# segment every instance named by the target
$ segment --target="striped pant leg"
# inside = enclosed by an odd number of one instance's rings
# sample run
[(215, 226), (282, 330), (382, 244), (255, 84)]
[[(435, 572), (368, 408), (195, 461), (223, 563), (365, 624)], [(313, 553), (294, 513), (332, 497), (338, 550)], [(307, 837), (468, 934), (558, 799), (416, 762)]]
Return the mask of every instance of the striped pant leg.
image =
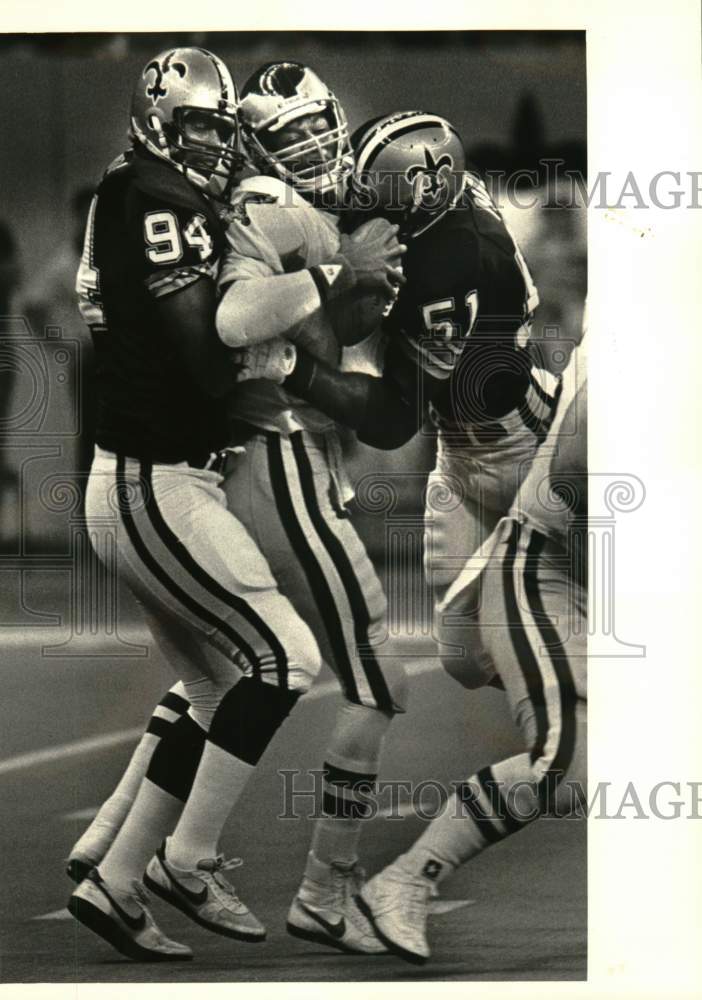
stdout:
[[(268, 565), (244, 527), (227, 510), (218, 475), (185, 466), (158, 466), (104, 453), (95, 461), (89, 485), (87, 511), (89, 529), (102, 554), (112, 553), (116, 567), (140, 601), (149, 608), (151, 614), (190, 629), (197, 637), (215, 646), (246, 673), (284, 688), (306, 690), (317, 673), (321, 662), (313, 636), (285, 598), (278, 591)], [(202, 670), (212, 671), (212, 659), (202, 656)]]
[(257, 435), (246, 445), (246, 454), (235, 459), (225, 485), (229, 507), (251, 531), (268, 561), (280, 588), (313, 631), (325, 660), (340, 680), (346, 698), (353, 703), (388, 712), (402, 709), (405, 696), (405, 669), (395, 657), (379, 657), (377, 647), (386, 637), (386, 600), (371, 561), (346, 512), (339, 510), (333, 499), (333, 484), (325, 448), (320, 436), (297, 432), (287, 437), (274, 433)]
[(506, 518), (498, 529), (501, 535), (484, 573), (484, 598), (480, 617), (483, 640), (496, 665), (510, 701), (514, 719), (524, 735), (527, 751), (483, 768), (458, 784), (445, 812), (435, 819), (400, 861), (409, 871), (438, 881), (489, 846), (503, 840), (543, 814), (568, 815), (582, 800), (585, 780), (586, 744), (585, 711), (586, 704), (584, 603), (582, 591), (568, 579), (567, 560), (541, 534)]
[(468, 689), (482, 687), (495, 673), (491, 658), (482, 645), (478, 620), (481, 602), (482, 576), (477, 573), (474, 584), (461, 593), (461, 600), (443, 612), (439, 607), (452, 583), (474, 561), (482, 543), (489, 537), (498, 520), (498, 515), (481, 503), (478, 485), (472, 489), (469, 477), (463, 474), (462, 463), (443, 462), (429, 476), (426, 492), (424, 539), (424, 574), (432, 593), (434, 608), (434, 632), (439, 644), (442, 664), (447, 673)]
[(586, 605), (584, 590), (571, 578), (568, 554), (529, 525), (506, 519), (500, 526), (500, 539), (485, 573), (481, 627), (486, 648), (490, 651), (506, 690), (514, 719), (524, 737), (528, 753), (481, 772), (482, 779), (502, 785), (523, 782), (526, 814), (567, 810), (576, 803), (586, 779)]

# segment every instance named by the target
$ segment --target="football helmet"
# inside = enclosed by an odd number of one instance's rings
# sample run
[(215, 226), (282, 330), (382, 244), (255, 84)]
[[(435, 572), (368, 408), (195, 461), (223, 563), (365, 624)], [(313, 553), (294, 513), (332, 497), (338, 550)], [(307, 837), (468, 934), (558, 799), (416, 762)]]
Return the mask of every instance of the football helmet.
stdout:
[[(295, 62), (278, 62), (264, 65), (252, 75), (242, 88), (240, 110), (242, 137), (250, 155), (262, 171), (275, 174), (302, 194), (309, 197), (343, 189), (353, 170), (353, 160), (345, 114), (338, 100), (326, 84), (310, 68)], [(326, 119), (327, 128), (301, 140), (282, 145), (276, 141), (277, 136), (298, 119), (312, 114)]]
[(149, 61), (140, 76), (133, 93), (131, 109), (131, 136), (153, 154), (171, 163), (191, 181), (211, 194), (221, 194), (232, 173), (244, 164), (245, 158), (240, 149), (237, 113), (238, 95), (230, 74), (223, 62), (213, 54), (201, 48), (185, 47), (166, 50)]
[(402, 236), (410, 238), (424, 232), (456, 204), (465, 185), (465, 154), (462, 140), (455, 128), (441, 116), (419, 111), (404, 111), (374, 119), (357, 129), (352, 138), (356, 164), (350, 187), (350, 206), (358, 212), (381, 214), (400, 224)]

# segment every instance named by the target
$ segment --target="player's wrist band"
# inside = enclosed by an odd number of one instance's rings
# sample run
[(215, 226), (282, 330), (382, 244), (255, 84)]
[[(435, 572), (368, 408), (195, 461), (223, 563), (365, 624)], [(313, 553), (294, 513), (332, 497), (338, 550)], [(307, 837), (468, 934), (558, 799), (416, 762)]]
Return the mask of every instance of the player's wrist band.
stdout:
[(301, 395), (309, 391), (314, 380), (317, 366), (314, 358), (303, 349), (297, 347), (296, 362), (292, 372), (283, 380), (282, 387), (295, 395)]
[(351, 289), (356, 283), (355, 273), (351, 265), (343, 255), (339, 254), (328, 263), (313, 266), (308, 268), (317, 288), (323, 306), (336, 297)]

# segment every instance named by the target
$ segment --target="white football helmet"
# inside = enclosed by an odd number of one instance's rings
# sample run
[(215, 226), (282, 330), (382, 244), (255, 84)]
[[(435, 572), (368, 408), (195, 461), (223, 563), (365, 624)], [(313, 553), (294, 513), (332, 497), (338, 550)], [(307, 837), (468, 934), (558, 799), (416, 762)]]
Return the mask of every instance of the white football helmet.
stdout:
[[(242, 89), (240, 107), (240, 118), (243, 140), (252, 158), (264, 172), (275, 174), (303, 195), (312, 196), (342, 189), (354, 169), (345, 114), (338, 100), (326, 84), (310, 68), (295, 62), (277, 62), (263, 66), (251, 76)], [(298, 119), (309, 115), (321, 115), (328, 121), (328, 130), (281, 148), (270, 139)]]

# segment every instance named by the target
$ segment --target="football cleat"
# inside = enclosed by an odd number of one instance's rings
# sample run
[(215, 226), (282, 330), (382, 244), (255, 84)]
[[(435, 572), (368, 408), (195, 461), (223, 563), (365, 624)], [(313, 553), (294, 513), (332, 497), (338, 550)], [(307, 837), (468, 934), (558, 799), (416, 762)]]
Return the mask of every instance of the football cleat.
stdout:
[(426, 934), (426, 930), (431, 884), (428, 880), (409, 874), (396, 864), (392, 864), (368, 881), (357, 898), (358, 906), (371, 923), (379, 939), (393, 952), (407, 961), (417, 964), (424, 964), (430, 955)]
[(362, 888), (364, 876), (356, 862), (347, 864), (338, 862), (327, 864), (320, 861), (310, 852), (306, 872), (299, 890), (292, 903), (287, 918), (287, 931), (293, 936), (347, 952), (371, 955), (387, 953), (387, 948), (375, 935), (372, 926), (356, 905), (354, 898)]
[(192, 960), (193, 955), (190, 948), (166, 937), (157, 926), (148, 908), (148, 895), (139, 881), (133, 883), (133, 893), (109, 889), (97, 870), (93, 868), (71, 896), (68, 903), (68, 911), (82, 924), (113, 946), (118, 952), (135, 961), (144, 962), (155, 962)]
[(143, 880), (151, 891), (167, 902), (178, 908), (192, 920), (211, 931), (229, 937), (251, 942), (262, 942), (266, 936), (266, 928), (238, 897), (233, 886), (223, 877), (222, 872), (241, 866), (243, 862), (237, 858), (225, 861), (223, 857), (201, 860), (195, 870), (180, 870), (166, 860), (165, 842), (148, 864)]

